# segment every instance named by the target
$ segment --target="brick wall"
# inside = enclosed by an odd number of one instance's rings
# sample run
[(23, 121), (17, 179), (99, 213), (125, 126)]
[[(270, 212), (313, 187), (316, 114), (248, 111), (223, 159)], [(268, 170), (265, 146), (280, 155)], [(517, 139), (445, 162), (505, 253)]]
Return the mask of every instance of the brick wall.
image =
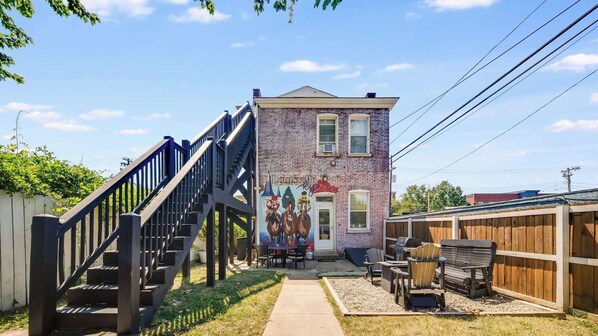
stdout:
[[(269, 173), (275, 181), (282, 177), (297, 177), (311, 175), (319, 179), (326, 173), (329, 183), (339, 188), (335, 198), (336, 206), (336, 250), (342, 253), (346, 247), (382, 247), (383, 233), (383, 222), (387, 215), (388, 207), (388, 198), (389, 112), (385, 109), (260, 109), (258, 113), (258, 154), (259, 186), (263, 189)], [(371, 157), (348, 157), (348, 120), (350, 113), (370, 114), (370, 147)], [(336, 157), (319, 157), (315, 156), (317, 137), (317, 116), (320, 112), (338, 114), (338, 140), (340, 155)], [(356, 189), (370, 190), (370, 233), (348, 233), (348, 191)], [(315, 226), (315, 218), (312, 218), (312, 225)]]

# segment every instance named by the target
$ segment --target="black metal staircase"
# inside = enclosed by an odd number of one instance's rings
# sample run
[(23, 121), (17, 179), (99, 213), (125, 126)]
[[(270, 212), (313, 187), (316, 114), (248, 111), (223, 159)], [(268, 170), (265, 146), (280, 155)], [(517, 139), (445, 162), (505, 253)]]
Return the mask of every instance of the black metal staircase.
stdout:
[[(31, 289), (29, 335), (47, 335), (57, 329), (93, 329), (114, 330), (121, 334), (134, 334), (150, 324), (179, 271), (183, 269), (183, 277), (189, 277), (189, 256), (192, 245), (204, 222), (206, 226), (207, 266), (207, 286), (215, 285), (215, 215), (219, 215), (218, 274), (220, 279), (225, 279), (228, 260), (232, 255), (228, 249), (234, 240), (232, 226), (236, 223), (245, 229), (251, 238), (253, 226), (252, 218), (255, 213), (252, 192), (254, 184), (255, 152), (255, 121), (250, 106), (247, 102), (233, 115), (223, 114), (191, 141), (182, 141), (180, 145), (167, 136), (117, 175), (60, 218), (48, 215), (35, 216), (32, 224)], [(233, 196), (240, 192), (247, 201), (243, 203)], [(64, 298), (67, 303), (57, 308), (57, 303)], [(251, 252), (247, 261), (251, 264)]]

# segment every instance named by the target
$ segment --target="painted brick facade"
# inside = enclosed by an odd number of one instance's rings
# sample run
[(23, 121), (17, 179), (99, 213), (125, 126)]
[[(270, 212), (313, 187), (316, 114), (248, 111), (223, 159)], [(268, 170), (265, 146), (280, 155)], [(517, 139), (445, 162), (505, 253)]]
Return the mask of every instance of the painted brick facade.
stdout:
[[(258, 182), (262, 192), (270, 174), (273, 180), (311, 175), (319, 180), (325, 174), (329, 183), (339, 188), (335, 198), (335, 250), (342, 254), (347, 247), (373, 247), (382, 248), (383, 234), (383, 221), (387, 217), (389, 196), (388, 189), (389, 167), (388, 163), (389, 151), (389, 109), (309, 108), (259, 108), (257, 112)], [(370, 194), (370, 231), (361, 233), (348, 232), (348, 217), (349, 207), (348, 192), (352, 190), (368, 190)], [(349, 145), (349, 118), (351, 114), (370, 114), (370, 157), (348, 157)], [(317, 124), (318, 114), (338, 114), (338, 137), (339, 155), (332, 157), (316, 156), (317, 144)], [(315, 218), (312, 223), (315, 227)]]

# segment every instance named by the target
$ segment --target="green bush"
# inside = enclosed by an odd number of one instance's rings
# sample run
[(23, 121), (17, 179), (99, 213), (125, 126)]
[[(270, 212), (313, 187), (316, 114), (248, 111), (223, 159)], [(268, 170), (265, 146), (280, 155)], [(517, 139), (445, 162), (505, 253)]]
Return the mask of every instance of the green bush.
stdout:
[(82, 165), (73, 165), (64, 160), (60, 160), (44, 146), (32, 150), (28, 148), (18, 151), (16, 145), (0, 145), (0, 189), (10, 194), (21, 192), (27, 197), (39, 195), (52, 197), (57, 205), (55, 212), (61, 214), (76, 204), (104, 183), (105, 179), (101, 174)]

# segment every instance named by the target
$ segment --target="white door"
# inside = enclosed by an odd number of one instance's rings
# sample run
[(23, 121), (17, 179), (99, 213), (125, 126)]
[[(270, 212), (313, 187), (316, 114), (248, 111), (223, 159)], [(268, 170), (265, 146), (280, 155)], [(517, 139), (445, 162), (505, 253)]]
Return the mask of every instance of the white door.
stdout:
[[(335, 234), (334, 205), (332, 201), (332, 197), (316, 197), (315, 215), (316, 219), (315, 235), (315, 250), (333, 250), (334, 248)], [(318, 198), (328, 201), (329, 202), (318, 202)]]

